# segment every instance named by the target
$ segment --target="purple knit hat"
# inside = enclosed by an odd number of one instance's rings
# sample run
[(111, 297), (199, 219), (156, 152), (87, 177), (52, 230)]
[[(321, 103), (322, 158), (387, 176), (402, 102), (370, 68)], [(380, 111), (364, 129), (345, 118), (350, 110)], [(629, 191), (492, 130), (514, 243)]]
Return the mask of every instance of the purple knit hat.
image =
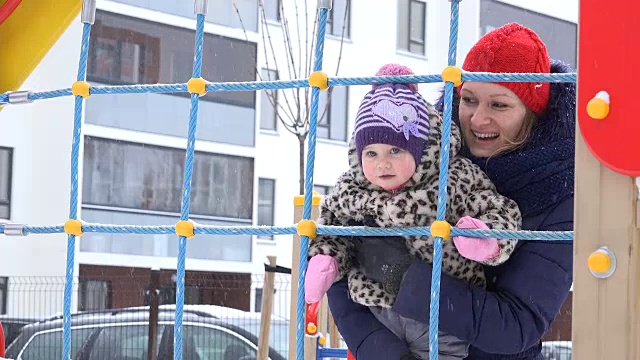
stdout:
[[(417, 84), (386, 83), (379, 85), (373, 85), (373, 89), (365, 96), (359, 108), (355, 122), (355, 140), (358, 157), (361, 163), (362, 152), (365, 147), (371, 144), (385, 144), (398, 147), (412, 153), (417, 167), (420, 163), (429, 129), (428, 114), (426, 102), (418, 92)], [(375, 76), (414, 75), (410, 68), (396, 64), (386, 64), (376, 74)]]

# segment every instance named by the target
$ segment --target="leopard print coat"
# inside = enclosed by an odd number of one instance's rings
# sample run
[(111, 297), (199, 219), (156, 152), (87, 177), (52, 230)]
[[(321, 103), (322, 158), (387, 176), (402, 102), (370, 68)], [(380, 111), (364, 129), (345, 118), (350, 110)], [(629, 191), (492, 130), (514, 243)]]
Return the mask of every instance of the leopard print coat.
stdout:
[[(356, 153), (354, 138), (349, 143), (349, 161), (350, 169), (341, 175), (332, 191), (324, 197), (320, 205), (320, 217), (316, 223), (323, 225), (349, 226), (354, 223), (364, 223), (367, 219), (374, 219), (377, 227), (400, 227), (429, 226), (436, 219), (439, 176), (439, 163), (443, 121), (433, 107), (429, 105), (429, 136), (419, 166), (407, 185), (396, 192), (388, 192), (370, 183), (365, 177)], [(460, 129), (452, 123), (446, 222), (455, 225), (462, 216), (470, 216), (483, 221), (490, 229), (519, 230), (521, 223), (521, 214), (515, 202), (498, 194), (495, 187), (481, 170), (468, 159), (457, 156), (461, 146)], [(348, 236), (336, 236), (322, 235), (311, 241), (308, 257), (320, 254), (330, 255), (338, 261), (339, 273), (336, 282), (347, 275), (351, 298), (358, 303), (368, 306), (390, 307), (395, 300), (394, 296), (385, 292), (381, 284), (366, 277), (354, 264), (355, 247)], [(485, 286), (484, 265), (465, 258), (459, 254), (452, 241), (445, 241), (443, 245), (443, 258), (442, 271), (456, 277), (481, 286)], [(431, 263), (434, 250), (434, 239), (429, 236), (406, 236), (406, 245), (412, 254), (418, 258)], [(497, 265), (506, 261), (514, 249), (517, 241), (499, 239), (500, 256), (484, 263), (486, 265)]]

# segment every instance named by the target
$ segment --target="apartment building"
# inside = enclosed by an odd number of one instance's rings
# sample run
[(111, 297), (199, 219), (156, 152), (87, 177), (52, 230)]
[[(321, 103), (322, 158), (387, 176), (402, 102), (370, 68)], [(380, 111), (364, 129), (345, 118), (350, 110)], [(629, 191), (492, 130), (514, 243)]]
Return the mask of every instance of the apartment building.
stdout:
[[(299, 141), (286, 124), (306, 114), (305, 91), (280, 90), (275, 93), (265, 91), (211, 92), (201, 98), (194, 169), (191, 218), (198, 223), (221, 225), (287, 225), (293, 223), (293, 197), (299, 193)], [(80, 167), (80, 218), (88, 222), (147, 225), (174, 224), (179, 218), (190, 103), (188, 94), (95, 95), (85, 101)], [(326, 35), (323, 68), (330, 76), (371, 76), (383, 63), (396, 62), (406, 64), (421, 74), (439, 73), (447, 64), (450, 4), (445, 1), (415, 0), (334, 0)], [(272, 0), (210, 0), (205, 30), (202, 76), (212, 82), (305, 78), (311, 63), (316, 1)], [(91, 37), (86, 81), (96, 85), (123, 85), (185, 82), (191, 77), (196, 19), (191, 1), (100, 0)], [(32, 224), (61, 224), (68, 218), (73, 99), (66, 97), (7, 107), (0, 114), (3, 129), (0, 133), (0, 217), (10, 222)], [(82, 310), (144, 305), (151, 269), (161, 269), (162, 301), (171, 302), (175, 296), (176, 235), (123, 235), (87, 233), (75, 243), (75, 273), (78, 278), (73, 307)], [(291, 268), (291, 236), (206, 236), (189, 239), (187, 254), (186, 302), (223, 305), (248, 310), (260, 310), (261, 280), (267, 255), (275, 255), (280, 267)], [(0, 249), (6, 255), (0, 270), (0, 313), (26, 313), (42, 315), (60, 311), (67, 250), (67, 236), (58, 234), (3, 238)], [(575, 19), (563, 8), (558, 15), (529, 10), (513, 1), (465, 0), (460, 5), (458, 64), (480, 35), (511, 20), (533, 27), (549, 45), (551, 54), (575, 65), (577, 5)], [(369, 86), (349, 86), (322, 93), (314, 178), (315, 191), (326, 192), (347, 165), (347, 144), (358, 105)], [(34, 91), (68, 88), (75, 80), (82, 28), (79, 19), (73, 23), (22, 87)], [(26, 289), (31, 281), (56, 284), (40, 287), (47, 301), (34, 306)], [(288, 286), (281, 286), (274, 312), (288, 317)], [(419, 86), (429, 100), (436, 97), (441, 85), (426, 84)]]

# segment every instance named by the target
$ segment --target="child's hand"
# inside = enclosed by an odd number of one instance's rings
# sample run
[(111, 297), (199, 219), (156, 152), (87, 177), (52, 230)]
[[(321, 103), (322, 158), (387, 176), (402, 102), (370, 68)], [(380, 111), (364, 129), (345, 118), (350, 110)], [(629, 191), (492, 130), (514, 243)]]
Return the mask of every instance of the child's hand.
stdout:
[(305, 277), (305, 301), (310, 304), (320, 301), (336, 279), (338, 275), (338, 263), (334, 258), (328, 255), (315, 255), (310, 259)]
[(416, 259), (412, 256), (407, 247), (405, 239), (401, 237), (360, 237), (360, 241), (356, 243), (356, 259), (361, 271), (370, 279), (378, 282), (383, 285), (386, 292), (390, 294), (397, 294), (406, 271), (409, 267)]
[[(458, 251), (463, 257), (476, 261), (484, 261), (496, 258), (499, 254), (500, 250), (496, 238), (477, 238), (461, 236), (455, 236), (453, 239), (455, 245)], [(468, 216), (465, 216), (459, 220), (455, 227), (466, 229), (489, 229), (486, 224), (481, 221)]]

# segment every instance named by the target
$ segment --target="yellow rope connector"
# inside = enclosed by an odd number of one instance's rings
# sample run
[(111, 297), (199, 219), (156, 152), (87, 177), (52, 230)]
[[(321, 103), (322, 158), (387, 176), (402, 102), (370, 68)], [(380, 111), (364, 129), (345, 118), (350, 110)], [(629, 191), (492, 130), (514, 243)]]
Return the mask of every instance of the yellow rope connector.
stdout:
[(598, 94), (587, 103), (587, 113), (590, 117), (594, 119), (601, 120), (607, 117), (609, 113), (610, 102), (610, 98), (607, 92), (601, 90)]
[(64, 225), (64, 230), (66, 234), (70, 235), (81, 236), (83, 235), (82, 226), (82, 222), (79, 220), (69, 219), (71, 220), (66, 221)]
[(317, 229), (316, 222), (312, 220), (302, 220), (297, 224), (298, 235), (302, 236), (306, 236), (310, 238), (310, 239), (314, 239), (316, 237), (317, 233), (316, 234)]
[(187, 88), (190, 94), (198, 94), (202, 96), (206, 95), (206, 81), (202, 78), (192, 78), (188, 81), (187, 86)]
[(309, 77), (308, 81), (310, 86), (319, 88), (322, 91), (328, 89), (328, 76), (325, 72), (317, 71), (312, 73)]
[(449, 240), (451, 235), (451, 226), (448, 222), (440, 220), (435, 220), (430, 227), (430, 231), (432, 236), (435, 237), (440, 237), (444, 240)]
[(447, 66), (442, 72), (442, 80), (446, 82), (452, 82), (454, 85), (456, 87), (462, 84), (462, 71), (459, 67), (455, 66)]
[(194, 229), (196, 224), (192, 221), (188, 220), (182, 220), (177, 222), (175, 226), (176, 232), (177, 235), (186, 237), (188, 239), (195, 237)]
[(82, 81), (77, 81), (72, 85), (71, 90), (73, 95), (76, 96), (80, 96), (84, 98), (88, 98), (90, 95), (90, 85), (88, 82)]
[(318, 340), (319, 344), (322, 346), (324, 346), (326, 343), (326, 337), (324, 336), (320, 336)]

